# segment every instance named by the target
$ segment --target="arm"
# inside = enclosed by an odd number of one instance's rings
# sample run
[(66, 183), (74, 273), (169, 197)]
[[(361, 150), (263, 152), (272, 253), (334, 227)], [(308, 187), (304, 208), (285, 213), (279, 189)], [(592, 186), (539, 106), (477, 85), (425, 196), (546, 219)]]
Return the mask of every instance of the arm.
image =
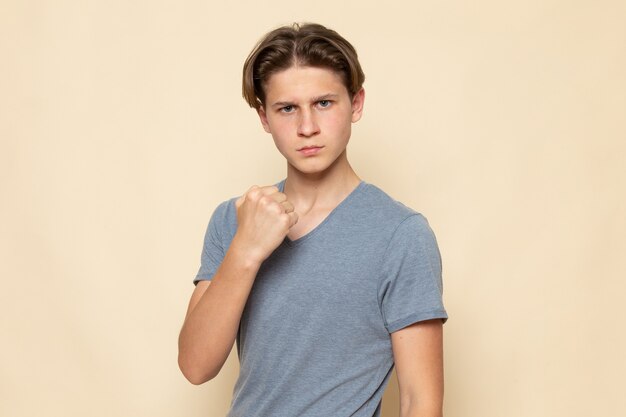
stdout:
[(226, 254), (222, 263), (211, 281), (199, 281), (190, 300), (184, 323), (180, 332), (178, 343), (179, 348), (178, 363), (183, 374), (193, 384), (201, 384), (213, 378), (219, 373), (229, 354), (235, 341), (241, 316), (260, 264), (243, 255), (234, 241)]
[(238, 228), (230, 245), (213, 276), (211, 281), (200, 281), (192, 294), (178, 341), (178, 364), (185, 377), (193, 384), (201, 384), (217, 376), (232, 349), (237, 333), (242, 314), (253, 284), (261, 264), (283, 240), (290, 228), (297, 222), (298, 216), (285, 194), (279, 192), (276, 186), (259, 187), (254, 184), (236, 203)]
[(400, 417), (442, 417), (444, 385), (443, 376), (443, 332), (441, 319), (434, 319), (415, 323), (391, 334), (392, 345), (400, 394)]

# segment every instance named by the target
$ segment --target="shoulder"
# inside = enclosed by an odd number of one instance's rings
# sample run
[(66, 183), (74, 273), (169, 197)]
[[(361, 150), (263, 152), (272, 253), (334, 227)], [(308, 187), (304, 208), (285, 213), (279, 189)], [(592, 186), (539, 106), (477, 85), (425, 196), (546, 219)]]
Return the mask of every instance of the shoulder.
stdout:
[(236, 231), (237, 227), (237, 219), (235, 202), (238, 197), (233, 197), (222, 201), (218, 204), (214, 208), (210, 215), (205, 240), (211, 238), (215, 243), (219, 243), (223, 248), (228, 246), (228, 242), (230, 242)]
[(235, 203), (240, 196), (235, 196), (225, 200), (220, 203), (216, 209), (216, 212), (221, 216), (224, 221), (229, 220), (236, 219), (236, 207)]
[(400, 243), (402, 245), (408, 245), (415, 244), (421, 247), (436, 247), (437, 244), (435, 235), (426, 217), (420, 213), (415, 213), (408, 216), (397, 225), (393, 235), (393, 240)]
[(393, 228), (401, 227), (423, 226), (427, 222), (425, 217), (422, 213), (398, 200), (393, 197), (376, 185), (369, 183), (365, 183), (364, 194), (368, 208), (373, 213), (389, 226)]
[(402, 248), (401, 252), (408, 251), (421, 252), (425, 251), (433, 253), (437, 252), (437, 243), (435, 235), (426, 216), (419, 211), (406, 205), (393, 197), (374, 184), (366, 183), (363, 206), (367, 207), (370, 225), (379, 232), (384, 241), (386, 251), (398, 251), (398, 248)]

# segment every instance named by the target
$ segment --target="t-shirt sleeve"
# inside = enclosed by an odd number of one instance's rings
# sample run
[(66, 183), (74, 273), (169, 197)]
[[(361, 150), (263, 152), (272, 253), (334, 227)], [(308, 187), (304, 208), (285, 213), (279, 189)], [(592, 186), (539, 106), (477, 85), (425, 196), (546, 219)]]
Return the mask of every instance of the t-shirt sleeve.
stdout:
[(201, 257), (200, 267), (193, 281), (195, 286), (201, 280), (211, 280), (224, 258), (225, 254), (223, 243), (223, 229), (225, 225), (225, 215), (227, 200), (218, 205), (211, 216), (205, 233)]
[(447, 320), (448, 316), (443, 304), (442, 297), (443, 291), (441, 258), (435, 236), (426, 219), (423, 215), (416, 213), (403, 220), (397, 227), (388, 245), (383, 260), (381, 281), (378, 290), (378, 300), (385, 326), (389, 334), (416, 322), (437, 318), (441, 318), (444, 324)]

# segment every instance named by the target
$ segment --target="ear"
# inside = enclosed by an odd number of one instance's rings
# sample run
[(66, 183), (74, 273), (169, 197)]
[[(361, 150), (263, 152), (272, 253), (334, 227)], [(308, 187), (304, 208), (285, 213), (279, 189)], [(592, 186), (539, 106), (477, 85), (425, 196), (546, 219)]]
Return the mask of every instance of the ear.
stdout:
[(365, 95), (365, 91), (363, 87), (353, 96), (352, 102), (352, 122), (354, 123), (360, 120), (362, 114), (364, 103)]
[(270, 127), (268, 122), (267, 117), (265, 110), (263, 106), (260, 106), (257, 110), (257, 115), (258, 113), (261, 122), (264, 129), (267, 133), (271, 133)]

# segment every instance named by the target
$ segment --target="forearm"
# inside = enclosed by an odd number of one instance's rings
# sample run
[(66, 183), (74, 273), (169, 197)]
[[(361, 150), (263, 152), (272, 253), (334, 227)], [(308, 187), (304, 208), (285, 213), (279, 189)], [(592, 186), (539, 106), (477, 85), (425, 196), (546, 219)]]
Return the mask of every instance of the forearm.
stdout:
[(400, 417), (443, 417), (443, 416), (442, 412), (438, 411), (428, 410), (420, 410), (415, 407), (415, 409), (413, 409), (409, 408), (407, 412), (403, 414), (402, 412)]
[(431, 406), (429, 407), (425, 406), (421, 406), (421, 407), (417, 404), (413, 404), (405, 407), (401, 407), (400, 417), (443, 417), (442, 408), (438, 407)]
[(441, 386), (441, 389), (435, 389), (427, 395), (420, 395), (421, 400), (420, 402), (416, 394), (412, 399), (411, 396), (400, 397), (400, 417), (443, 417), (443, 390)]
[(261, 263), (248, 259), (237, 247), (233, 242), (226, 254), (222, 263), (199, 301), (186, 317), (179, 336), (179, 354), (178, 361), (182, 372), (189, 381), (195, 384), (201, 384), (216, 376), (225, 362), (235, 341), (242, 313)]

